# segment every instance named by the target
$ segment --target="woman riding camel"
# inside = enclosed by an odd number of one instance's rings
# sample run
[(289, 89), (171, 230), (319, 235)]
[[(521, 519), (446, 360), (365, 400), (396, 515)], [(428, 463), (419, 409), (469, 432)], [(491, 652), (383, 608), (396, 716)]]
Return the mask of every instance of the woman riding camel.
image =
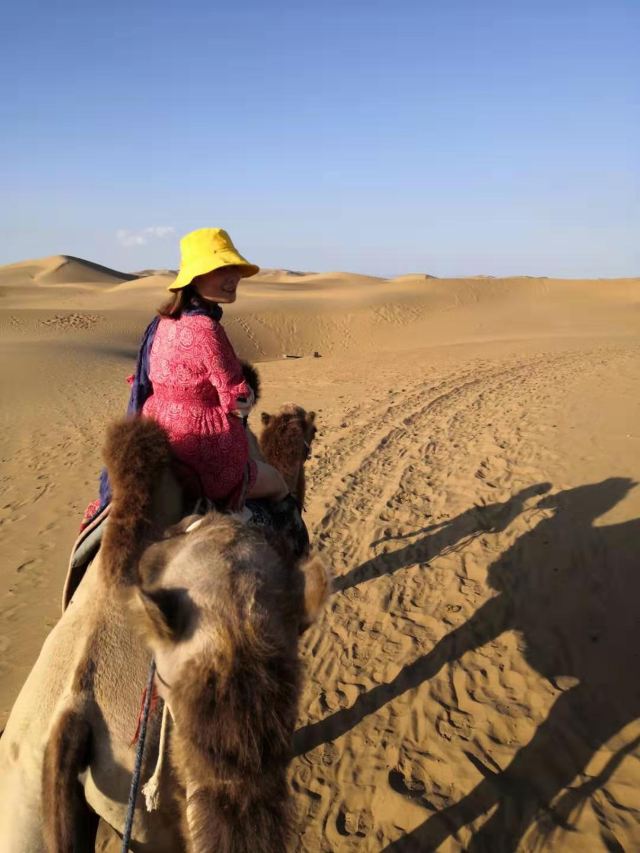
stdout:
[[(238, 509), (245, 498), (265, 497), (281, 501), (289, 491), (280, 473), (270, 465), (250, 458), (244, 422), (254, 402), (254, 393), (243, 377), (242, 367), (221, 324), (222, 310), (220, 304), (235, 303), (239, 279), (254, 275), (260, 270), (239, 254), (226, 231), (219, 228), (203, 228), (187, 234), (181, 241), (181, 264), (177, 278), (167, 287), (173, 294), (146, 330), (140, 347), (135, 375), (130, 380), (132, 384), (129, 413), (151, 417), (166, 429), (174, 456), (198, 482), (205, 498)], [(104, 476), (101, 485), (101, 498), (85, 512), (85, 525), (106, 505), (110, 496), (107, 482)]]
[(221, 305), (236, 302), (239, 280), (256, 274), (260, 269), (240, 256), (225, 230), (217, 228), (203, 228), (186, 235), (181, 241), (181, 265), (177, 279), (168, 286), (173, 296), (159, 311), (160, 318), (149, 354), (149, 377), (153, 390), (142, 406), (141, 413), (159, 422), (167, 431), (174, 455), (199, 476), (205, 496), (215, 501), (231, 500), (242, 488), (247, 473), (245, 497), (283, 499), (289, 492), (279, 472), (268, 464), (250, 459), (244, 420), (254, 404), (254, 393), (244, 379), (241, 365), (221, 324), (222, 310)]

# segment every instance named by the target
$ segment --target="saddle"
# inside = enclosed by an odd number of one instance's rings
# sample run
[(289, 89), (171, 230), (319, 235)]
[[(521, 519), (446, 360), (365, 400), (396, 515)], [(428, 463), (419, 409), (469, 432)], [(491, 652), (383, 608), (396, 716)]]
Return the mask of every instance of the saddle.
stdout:
[[(183, 496), (181, 517), (192, 515), (204, 515), (212, 510), (237, 516), (245, 523), (263, 530), (268, 537), (286, 548), (287, 552), (295, 559), (308, 555), (310, 547), (309, 534), (295, 498), (291, 494), (278, 503), (265, 499), (247, 499), (241, 512), (228, 504), (220, 505), (194, 494), (179, 477)], [(80, 533), (72, 548), (62, 595), (62, 612), (66, 610), (89, 565), (99, 550), (109, 517), (110, 503)]]

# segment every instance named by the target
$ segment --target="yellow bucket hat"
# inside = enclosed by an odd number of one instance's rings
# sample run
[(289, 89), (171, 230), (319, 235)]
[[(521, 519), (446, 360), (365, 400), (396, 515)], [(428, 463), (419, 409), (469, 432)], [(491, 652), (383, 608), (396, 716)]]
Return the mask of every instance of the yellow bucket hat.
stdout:
[(259, 267), (247, 261), (236, 249), (230, 237), (226, 231), (220, 228), (202, 228), (189, 233), (180, 240), (181, 260), (180, 269), (177, 277), (167, 288), (171, 291), (177, 291), (189, 285), (195, 277), (211, 272), (219, 268), (233, 265), (240, 267), (242, 277), (250, 277), (259, 272)]

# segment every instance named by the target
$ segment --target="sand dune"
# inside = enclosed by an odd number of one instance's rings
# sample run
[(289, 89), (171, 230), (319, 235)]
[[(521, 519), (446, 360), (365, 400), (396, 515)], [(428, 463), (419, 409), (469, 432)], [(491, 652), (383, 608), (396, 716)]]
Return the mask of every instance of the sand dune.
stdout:
[(177, 275), (177, 270), (165, 269), (147, 269), (145, 270), (137, 271), (131, 274), (135, 278), (141, 278), (151, 276), (162, 276), (173, 277)]
[[(328, 613), (304, 640), (307, 676), (291, 774), (300, 822), (297, 849), (305, 851), (600, 851), (640, 849), (640, 703), (638, 695), (637, 547), (640, 540), (640, 279), (581, 281), (529, 277), (444, 279), (414, 273), (393, 278), (269, 270), (243, 283), (238, 303), (225, 310), (225, 325), (240, 354), (260, 362), (266, 411), (291, 398), (317, 411), (321, 430), (309, 467), (308, 521), (314, 540), (335, 567), (336, 587)], [(2, 406), (0, 410), (0, 517), (1, 549), (0, 710), (3, 721), (56, 615), (66, 560), (84, 505), (94, 496), (104, 425), (125, 407), (136, 344), (172, 276), (168, 271), (122, 274), (75, 258), (61, 256), (0, 268)]]
[(113, 283), (132, 279), (136, 275), (117, 271), (95, 263), (71, 256), (63, 255), (57, 255), (35, 261), (28, 261), (6, 266), (0, 269), (0, 283), (4, 279), (27, 278), (38, 284), (47, 285), (61, 284), (65, 285), (78, 283), (89, 284)]
[(310, 274), (305, 272), (282, 269), (270, 269), (261, 269), (259, 275), (261, 280), (273, 279), (286, 280)]

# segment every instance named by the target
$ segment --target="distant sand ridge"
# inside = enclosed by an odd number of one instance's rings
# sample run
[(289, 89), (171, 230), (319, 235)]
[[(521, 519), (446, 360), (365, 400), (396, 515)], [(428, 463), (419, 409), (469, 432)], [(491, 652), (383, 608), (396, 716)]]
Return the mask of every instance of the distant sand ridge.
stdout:
[[(302, 354), (322, 350), (324, 354), (350, 350), (410, 348), (423, 345), (461, 343), (483, 340), (508, 340), (539, 335), (607, 333), (612, 315), (622, 331), (635, 332), (635, 317), (628, 312), (639, 308), (638, 279), (599, 281), (558, 280), (532, 277), (439, 279), (423, 274), (403, 275), (390, 279), (344, 273), (306, 273), (283, 270), (266, 270), (242, 283), (238, 303), (226, 310), (236, 341), (246, 356), (262, 360), (280, 357), (284, 350), (299, 349)], [(28, 323), (29, 316), (19, 313), (24, 309), (102, 312), (122, 329), (123, 317), (131, 329), (128, 344), (135, 347), (147, 319), (166, 296), (165, 288), (173, 276), (172, 272), (147, 270), (142, 277), (113, 270), (75, 258), (61, 255), (0, 268), (0, 297), (2, 308)]]
[[(297, 849), (305, 851), (419, 850), (600, 851), (640, 849), (640, 704), (637, 683), (640, 509), (640, 279), (580, 281), (529, 277), (440, 279), (421, 273), (392, 278), (277, 269), (242, 282), (238, 303), (225, 309), (224, 323), (240, 355), (258, 361), (264, 389), (261, 411), (292, 399), (317, 412), (321, 431), (309, 465), (307, 518), (313, 538), (336, 569), (336, 590), (326, 616), (304, 639), (307, 678), (291, 776), (301, 822)], [(0, 546), (0, 691), (2, 722), (56, 618), (68, 553), (85, 504), (94, 497), (105, 425), (126, 407), (127, 384), (141, 333), (166, 295), (171, 270), (123, 272), (62, 255), (1, 267)], [(259, 431), (259, 411), (250, 418)]]

